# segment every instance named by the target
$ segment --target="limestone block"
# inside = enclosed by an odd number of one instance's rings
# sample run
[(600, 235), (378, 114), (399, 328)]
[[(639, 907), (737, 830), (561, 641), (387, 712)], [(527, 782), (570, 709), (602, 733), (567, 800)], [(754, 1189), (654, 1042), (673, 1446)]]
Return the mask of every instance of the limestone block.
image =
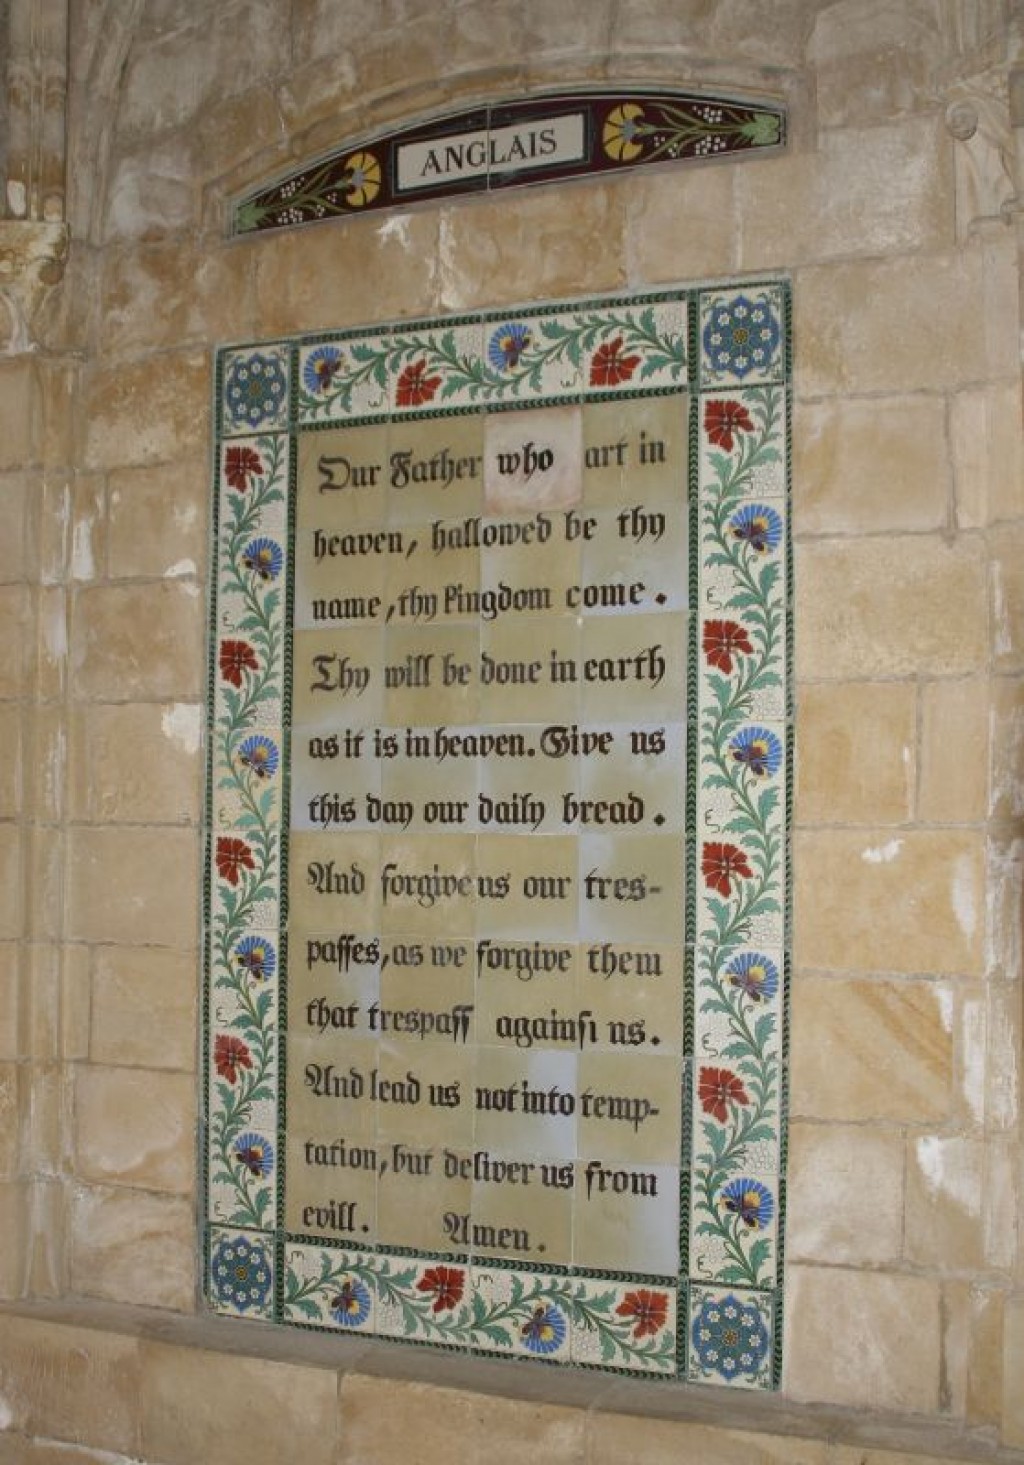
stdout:
[(25, 886), (26, 895), (25, 926), (26, 936), (37, 942), (58, 940), (61, 930), (64, 889), (63, 870), (63, 843), (60, 831), (53, 827), (38, 827), (33, 830), (28, 842), (24, 863), (26, 867)]
[(0, 699), (13, 699), (26, 696), (28, 692), (27, 680), (31, 666), (33, 607), (31, 592), (26, 585), (0, 586), (0, 643), (5, 649), (0, 661)]
[(939, 823), (976, 822), (985, 818), (988, 804), (988, 740), (990, 683), (972, 677), (962, 681), (941, 681), (923, 684), (921, 690), (922, 726), (918, 816), (922, 821)]
[[(325, 288), (329, 293), (328, 324), (338, 326), (418, 313), (434, 307), (438, 231), (437, 210), (333, 221), (251, 244), (238, 243), (237, 249), (255, 249), (257, 310), (261, 333), (266, 336), (312, 330), (325, 325)], [(351, 288), (354, 281), (372, 281), (372, 300), (364, 289)], [(337, 289), (324, 283), (337, 281)]]
[(0, 1332), (0, 1391), (9, 1412), (9, 1426), (28, 1434), (137, 1455), (139, 1434), (139, 1372), (138, 1345), (135, 1339), (112, 1333), (8, 1316)]
[(623, 245), (627, 192), (612, 186), (586, 184), (573, 191), (571, 208), (563, 191), (541, 189), (519, 195), (513, 213), (505, 199), (487, 199), (468, 207), (459, 205), (443, 210), (441, 230), (440, 297), (443, 308), (454, 311), (539, 297), (578, 293), (582, 279), (590, 292), (623, 288)]
[(92, 366), (84, 372), (82, 413), (85, 426), (85, 466), (100, 469), (156, 462), (178, 463), (182, 458), (191, 459), (204, 450), (210, 403), (209, 358), (205, 355), (164, 354), (146, 371), (124, 365), (117, 367)]
[(1006, 838), (994, 838), (989, 841), (988, 864), (989, 935), (986, 971), (993, 981), (1018, 983), (1024, 970), (1024, 937), (1019, 918), (1024, 892), (1024, 847), (1013, 832)]
[(70, 831), (67, 915), (68, 939), (166, 947), (190, 951), (195, 944), (198, 889), (198, 839), (190, 831), (171, 829), (154, 830), (80, 827)]
[[(791, 1126), (788, 1170), (787, 1255), (790, 1261), (814, 1261), (837, 1265), (892, 1264), (900, 1258), (903, 1228), (904, 1186), (904, 1144), (900, 1133), (888, 1129), (796, 1122)], [(828, 1205), (821, 1205), (822, 1196), (828, 1196)]]
[(817, 71), (819, 116), (823, 126), (835, 126), (854, 121), (888, 117), (934, 108), (934, 73), (951, 49), (952, 36), (937, 20), (933, 0), (904, 0), (896, 7), (883, 0), (860, 0), (855, 4), (836, 3), (820, 6), (808, 44), (808, 56)]
[(897, 125), (837, 129), (820, 134), (818, 150), (749, 161), (737, 167), (736, 198), (738, 217), (752, 222), (742, 231), (739, 267), (748, 270), (785, 267), (834, 258), (939, 249), (952, 238), (953, 203), (950, 151), (943, 121), (932, 116), (905, 120)]
[(997, 1425), (999, 1420), (1003, 1386), (1003, 1355), (1004, 1295), (1001, 1291), (978, 1286), (971, 1289), (969, 1304), (969, 1333), (966, 1400), (966, 1416), (969, 1423)]
[[(0, 1233), (4, 1238), (4, 1244), (0, 1251), (0, 1297), (7, 1299), (22, 1296), (24, 1288), (24, 1256), (26, 1208), (28, 1204), (27, 1185), (23, 1180), (0, 1181)], [(0, 1397), (3, 1396), (3, 1366), (0, 1362)]]
[[(798, 689), (796, 755), (796, 818), (799, 824), (901, 824), (912, 816), (916, 758), (916, 696), (913, 684), (892, 682), (830, 683), (808, 684)], [(864, 727), (871, 725), (871, 739), (862, 737)]]
[[(203, 178), (218, 179), (244, 159), (267, 155), (282, 143), (287, 134), (277, 94), (261, 78), (253, 87), (237, 96), (229, 96), (208, 104), (192, 124), (196, 139), (196, 156)], [(264, 176), (273, 170), (265, 169)]]
[(63, 696), (67, 686), (68, 656), (68, 593), (63, 585), (42, 586), (36, 597), (36, 633), (37, 637), (36, 690), (39, 698), (44, 701), (54, 701)]
[(976, 1270), (982, 1262), (982, 1239), (984, 1164), (984, 1146), (978, 1141), (926, 1134), (909, 1137), (907, 1147), (907, 1209), (906, 1260), (924, 1266)]
[(191, 1189), (194, 1172), (195, 1095), (193, 1083), (186, 1075), (87, 1065), (76, 1067), (74, 1089), (74, 1130), (75, 1174), (86, 1181), (125, 1184), (168, 1193), (185, 1193)]
[(81, 705), (72, 716), (70, 739), (69, 803), (73, 819), (144, 823), (194, 823), (200, 815), (202, 713), (198, 705), (190, 703)]
[(21, 947), (13, 942), (0, 942), (0, 1059), (12, 1059), (19, 1056), (19, 1031), (20, 971)]
[(939, 1284), (931, 1279), (888, 1272), (861, 1272), (797, 1265), (787, 1271), (787, 1353), (783, 1387), (795, 1400), (820, 1401), (879, 1410), (891, 1409), (921, 1413), (937, 1411), (939, 1399), (941, 1329)]
[(982, 971), (984, 956), (985, 891), (983, 839), (980, 832), (935, 829), (924, 831), (798, 831), (794, 847), (795, 897), (795, 948), (800, 966), (888, 972), (972, 974)]
[(900, 255), (887, 259), (810, 267), (802, 271), (794, 295), (794, 336), (801, 343), (796, 358), (797, 390), (807, 396), (868, 392), (900, 393), (911, 381), (920, 390), (949, 390), (1013, 372), (1016, 353), (1014, 313), (1003, 300), (998, 316), (985, 314), (984, 262), (979, 251), (969, 253)]
[(340, 1385), (340, 1447), (337, 1465), (390, 1465), (407, 1451), (409, 1439), (417, 1441), (417, 1465), (442, 1465), (453, 1458), (488, 1461), (496, 1465), (517, 1465), (525, 1456), (550, 1461), (554, 1465), (584, 1465), (584, 1411), (533, 1402), (510, 1400), (421, 1384), (404, 1384), (398, 1392), (389, 1380), (346, 1373)]
[(679, 1421), (667, 1421), (594, 1411), (589, 1420), (590, 1451), (586, 1465), (618, 1465), (624, 1461), (643, 1461), (643, 1465), (689, 1465), (690, 1461), (706, 1465), (826, 1465), (830, 1458), (824, 1442), (753, 1433)]
[(116, 150), (116, 160), (111, 162), (111, 175), (102, 227), (107, 241), (128, 240), (155, 241), (183, 233), (195, 225), (197, 204), (196, 179), (200, 171), (195, 156), (198, 145), (195, 135), (185, 130), (165, 137), (158, 145), (143, 143), (134, 151)]
[(696, 167), (657, 172), (654, 176), (637, 175), (621, 183), (626, 192), (626, 249), (630, 282), (637, 286), (709, 276), (714, 277), (735, 268), (735, 240), (734, 169)]
[(990, 815), (995, 820), (1013, 821), (1024, 815), (1024, 685), (1019, 677), (994, 679), (990, 686), (991, 709), (991, 770)]
[(66, 812), (65, 768), (66, 748), (66, 715), (63, 707), (46, 704), (35, 709), (26, 728), (27, 746), (31, 746), (32, 756), (27, 772), (27, 785), (24, 790), (25, 808), (33, 810), (40, 821), (58, 823)]
[(173, 578), (204, 575), (210, 497), (208, 465), (196, 458), (180, 463), (157, 465), (147, 468), (117, 470), (109, 475), (109, 570), (111, 577), (158, 576)]
[(984, 549), (978, 536), (961, 536), (951, 543), (936, 535), (924, 536), (805, 541), (797, 546), (797, 611), (800, 633), (796, 641), (797, 676), (802, 679), (889, 677), (924, 675), (951, 676), (975, 671), (986, 660), (987, 626)]
[(1020, 1387), (1020, 1381), (1024, 1374), (1024, 1296), (1015, 1296), (1006, 1299), (1004, 1306), (1003, 1351), (1003, 1391), (1001, 1441), (1008, 1446), (1024, 1447), (1024, 1391)]
[(44, 462), (51, 467), (70, 466), (75, 461), (74, 434), (74, 409), (78, 391), (79, 368), (77, 364), (67, 365), (52, 361), (43, 361), (39, 367), (39, 388), (41, 412), (41, 450)]
[(712, 4), (703, 0), (622, 0), (616, 6), (611, 48), (628, 52), (644, 46), (663, 51), (675, 48), (694, 56), (741, 56), (761, 66), (795, 66), (801, 63), (814, 12), (803, 0), (773, 0), (769, 6), (758, 0), (729, 0)]
[(860, 1446), (835, 1446), (829, 1458), (829, 1465), (977, 1465), (977, 1458), (954, 1457), (946, 1454), (939, 1456), (931, 1454), (925, 1455), (916, 1452), (912, 1454), (885, 1450), (866, 1450)]
[(198, 960), (190, 955), (144, 947), (133, 950), (108, 946), (96, 949), (92, 990), (89, 1053), (95, 1063), (133, 1065), (148, 1069), (174, 1069), (191, 1072), (195, 1065)]
[(994, 666), (1001, 671), (1019, 671), (1024, 665), (1024, 527), (1017, 525), (1004, 529), (997, 537), (993, 550), (992, 573), (992, 601)]
[(1019, 1215), (1021, 1202), (1020, 1154), (1017, 1140), (1015, 1136), (1006, 1142), (997, 1139), (988, 1143), (984, 1157), (983, 1200), (984, 1266), (1012, 1274), (1018, 1265), (1021, 1250), (1017, 1226), (1007, 1224), (1007, 1218)]
[(977, 527), (1024, 515), (1024, 443), (1021, 432), (1019, 385), (1011, 382), (957, 392), (950, 402), (950, 431), (958, 526)]
[(239, 339), (253, 330), (250, 296), (252, 259), (249, 252), (222, 247), (203, 251), (192, 242), (178, 241), (158, 245), (126, 246), (104, 252), (100, 344), (109, 355), (127, 354), (223, 339)]
[(26, 913), (23, 906), (24, 890), (22, 835), (20, 828), (14, 824), (0, 824), (0, 940), (19, 939), (25, 932)]
[(23, 765), (23, 743), (22, 730), (25, 714), (24, 709), (16, 704), (0, 704), (0, 745), (5, 749), (5, 756), (0, 765), (0, 819), (9, 819), (17, 816), (23, 805), (23, 780), (28, 771)]
[(19, 1065), (12, 1063), (0, 1063), (0, 1179), (9, 1180), (18, 1175), (21, 1146), (21, 1135), (19, 1091)]
[(165, 33), (137, 39), (128, 56), (121, 85), (118, 124), (121, 135), (162, 133), (189, 121), (210, 101), (246, 89), (278, 68), (282, 51), (280, 10), (273, 0), (248, 0), (244, 8), (244, 44), (239, 44), (239, 13), (227, 5), (202, 13), (202, 24), (179, 25)]
[(34, 475), (3, 472), (0, 476), (0, 515), (4, 524), (6, 553), (0, 566), (0, 585), (32, 580), (37, 569), (34, 536), (32, 532), (31, 516), (39, 490)]
[[(987, 1048), (984, 1076), (985, 1085), (984, 1110), (987, 1125), (991, 1131), (1012, 1134), (1017, 1130), (1020, 1120), (1020, 1087), (1019, 1056), (1022, 1050), (1022, 1021), (1020, 984), (1014, 982), (993, 984), (988, 994), (988, 1013), (986, 1026)], [(980, 1064), (975, 1075), (975, 1081), (980, 1082)]]
[(41, 447), (42, 416), (36, 364), (32, 358), (23, 356), (0, 361), (0, 471), (23, 470), (38, 461)]
[(66, 1061), (88, 1059), (91, 1015), (91, 985), (90, 974), (91, 948), (81, 944), (66, 944), (60, 955), (59, 1055)]
[(76, 635), (72, 653), (73, 691), (85, 700), (112, 700), (152, 698), (197, 700), (202, 684), (200, 654), (203, 632), (203, 599), (196, 581), (183, 579), (144, 584), (84, 587), (76, 595)]
[[(143, 1457), (169, 1465), (195, 1465), (196, 1461), (216, 1459), (218, 1465), (277, 1465), (286, 1460), (302, 1461), (304, 1465), (334, 1465), (337, 1430), (337, 1383), (334, 1371), (179, 1348), (145, 1340), (141, 1346), (141, 1408)], [(391, 1397), (378, 1422), (382, 1429), (387, 1429), (386, 1413), (397, 1412), (400, 1393), (391, 1386)], [(404, 1448), (408, 1452), (412, 1437), (406, 1437)]]
[[(82, 1296), (188, 1312), (194, 1309), (197, 1253), (192, 1201), (181, 1197), (155, 1194), (123, 1188), (77, 1186), (71, 1200), (70, 1278), (72, 1291)], [(138, 1398), (138, 1381), (133, 1380), (133, 1397)]]
[(797, 534), (827, 535), (914, 532), (940, 529), (946, 524), (949, 506), (949, 477), (944, 404), (933, 397), (892, 397), (797, 403), (794, 414), (794, 529)]
[(798, 978), (794, 990), (791, 1045), (791, 1111), (794, 1116), (841, 1122), (935, 1123), (948, 1117), (952, 1106), (953, 1046), (948, 1013), (951, 1005), (947, 992), (933, 983), (812, 978)]

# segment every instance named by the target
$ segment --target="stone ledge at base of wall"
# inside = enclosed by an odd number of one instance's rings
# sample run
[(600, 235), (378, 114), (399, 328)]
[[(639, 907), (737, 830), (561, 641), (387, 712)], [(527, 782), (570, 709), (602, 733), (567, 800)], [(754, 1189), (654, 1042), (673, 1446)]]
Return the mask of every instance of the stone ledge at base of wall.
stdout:
[(520, 1464), (524, 1458), (543, 1458), (546, 1465), (604, 1465), (633, 1460), (655, 1465), (1024, 1465), (1024, 1450), (1001, 1448), (990, 1433), (924, 1417), (871, 1414), (711, 1388), (615, 1380), (603, 1374), (528, 1368), (389, 1344), (286, 1330), (211, 1316), (189, 1317), (118, 1305), (65, 1300), (0, 1303), (0, 1465), (263, 1465), (363, 1465)]

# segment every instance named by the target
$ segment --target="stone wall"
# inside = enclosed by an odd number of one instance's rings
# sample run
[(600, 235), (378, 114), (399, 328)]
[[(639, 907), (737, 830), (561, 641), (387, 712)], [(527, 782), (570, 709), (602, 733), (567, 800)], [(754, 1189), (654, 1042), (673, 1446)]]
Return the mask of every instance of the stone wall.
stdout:
[[(75, 0), (71, 7), (67, 272), (32, 312), (30, 350), (14, 316), (0, 371), (0, 499), (8, 527), (0, 579), (0, 1215), (0, 1460), (270, 1461), (510, 1460), (536, 1450), (555, 1463), (628, 1459), (896, 1465), (922, 1455), (1024, 1461), (1024, 1248), (1020, 1247), (1020, 855), (1024, 552), (1019, 340), (1024, 178), (1024, 20), (1013, 0), (357, 0)], [(791, 271), (795, 302), (794, 500), (798, 701), (786, 1372), (780, 1401), (524, 1372), (385, 1349), (349, 1350), (196, 1317), (196, 1019), (212, 345), (223, 341), (767, 270)], [(468, 100), (577, 81), (633, 79), (768, 95), (790, 107), (793, 141), (786, 155), (623, 177), (226, 242), (227, 196), (362, 131)]]

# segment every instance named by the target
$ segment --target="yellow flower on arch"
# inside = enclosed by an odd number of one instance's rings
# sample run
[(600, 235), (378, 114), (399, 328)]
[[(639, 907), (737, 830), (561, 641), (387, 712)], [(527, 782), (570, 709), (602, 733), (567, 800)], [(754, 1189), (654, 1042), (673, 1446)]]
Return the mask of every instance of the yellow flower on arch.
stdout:
[(639, 132), (638, 123), (643, 116), (643, 110), (637, 103), (625, 103), (612, 109), (605, 121), (602, 136), (603, 147), (608, 156), (616, 161), (629, 161), (638, 157), (642, 151), (642, 144), (634, 140)]
[(345, 200), (349, 207), (360, 208), (372, 201), (379, 191), (381, 180), (381, 169), (377, 158), (371, 152), (357, 152), (346, 159), (345, 168), (349, 178)]

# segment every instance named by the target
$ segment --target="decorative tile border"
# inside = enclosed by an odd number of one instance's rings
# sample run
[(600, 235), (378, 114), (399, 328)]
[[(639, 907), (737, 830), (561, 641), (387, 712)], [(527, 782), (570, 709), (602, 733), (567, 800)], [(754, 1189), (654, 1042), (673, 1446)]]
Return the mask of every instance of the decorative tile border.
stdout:
[(546, 94), (447, 114), (390, 133), (373, 133), (238, 199), (232, 210), (232, 233), (264, 232), (331, 218), (409, 206), (422, 200), (493, 191), (584, 176), (607, 175), (656, 163), (694, 161), (736, 153), (778, 151), (786, 142), (786, 116), (778, 105), (664, 89), (624, 91), (582, 89)]
[[(783, 1197), (790, 708), (788, 481), (789, 362), (788, 287), (783, 281), (761, 281), (421, 322), (226, 349), (217, 362), (214, 580), (210, 623), (208, 833), (205, 887), (205, 1284), (210, 1306), (219, 1312), (341, 1332), (359, 1331), (461, 1351), (756, 1388), (778, 1385)], [(286, 897), (292, 529), (296, 434), (307, 427), (670, 394), (688, 404), (691, 644), (687, 769), (686, 993), (679, 1277), (656, 1278), (336, 1245), (282, 1230), (286, 1134), (281, 1029), (287, 986)]]

